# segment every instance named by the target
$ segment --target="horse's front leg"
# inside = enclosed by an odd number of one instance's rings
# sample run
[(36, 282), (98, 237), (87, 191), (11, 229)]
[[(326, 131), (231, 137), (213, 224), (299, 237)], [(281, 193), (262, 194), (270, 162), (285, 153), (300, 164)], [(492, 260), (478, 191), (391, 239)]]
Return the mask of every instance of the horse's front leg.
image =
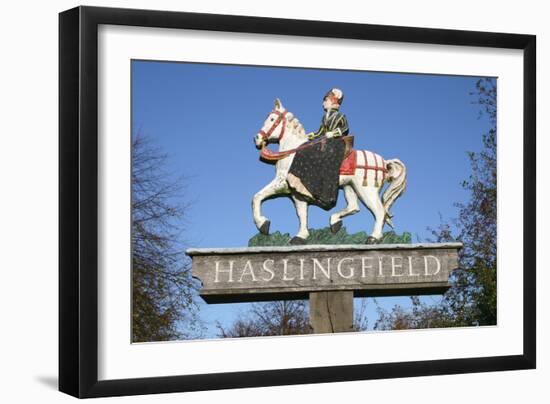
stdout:
[(308, 226), (308, 206), (307, 202), (299, 199), (293, 195), (292, 197), (296, 210), (297, 215), (299, 219), (299, 230), (295, 237), (291, 239), (290, 243), (296, 245), (301, 244), (305, 244), (306, 240), (309, 236)]
[(252, 200), (252, 206), (254, 222), (260, 233), (267, 235), (269, 232), (270, 222), (266, 217), (261, 214), (261, 205), (263, 201), (278, 194), (288, 193), (288, 189), (285, 179), (277, 177), (255, 194)]

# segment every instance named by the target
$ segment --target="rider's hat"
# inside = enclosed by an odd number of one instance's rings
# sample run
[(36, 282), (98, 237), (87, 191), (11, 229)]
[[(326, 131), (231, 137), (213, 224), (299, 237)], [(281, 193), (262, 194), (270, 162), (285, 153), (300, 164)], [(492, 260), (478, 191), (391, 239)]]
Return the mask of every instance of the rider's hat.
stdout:
[(331, 98), (340, 105), (342, 104), (344, 97), (343, 91), (337, 88), (333, 88), (327, 92), (325, 96), (325, 98), (329, 97)]

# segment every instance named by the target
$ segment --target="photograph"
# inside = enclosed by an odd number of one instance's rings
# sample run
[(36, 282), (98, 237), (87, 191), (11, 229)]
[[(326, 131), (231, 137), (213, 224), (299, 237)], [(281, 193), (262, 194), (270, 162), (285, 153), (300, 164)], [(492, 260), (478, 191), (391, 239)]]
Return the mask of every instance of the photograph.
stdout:
[(2, 140), (4, 249), (8, 259), (3, 266), (2, 403), (70, 403), (80, 399), (108, 399), (110, 403), (245, 404), (338, 403), (344, 400), (408, 403), (542, 402), (550, 375), (549, 324), (544, 309), (550, 306), (550, 272), (544, 269), (544, 246), (550, 242), (545, 226), (550, 217), (545, 150), (550, 150), (549, 106), (550, 26), (543, 2), (469, 1), (452, 4), (434, 0), (375, 2), (208, 0), (198, 2), (94, 0), (88, 6), (70, 0), (5, 2), (3, 25)]
[(497, 77), (271, 66), (133, 59), (130, 63), (131, 75), (131, 204), (131, 343), (140, 343), (267, 336), (289, 338), (296, 335), (353, 332), (371, 333), (440, 328), (497, 326)]
[(452, 25), (353, 22), (334, 19), (332, 14), (272, 16), (78, 6), (59, 13), (59, 390), (79, 398), (317, 384), (384, 379), (406, 380), (413, 377), (535, 369), (537, 365), (536, 332), (536, 36), (527, 30), (491, 29), (480, 25), (462, 29)]

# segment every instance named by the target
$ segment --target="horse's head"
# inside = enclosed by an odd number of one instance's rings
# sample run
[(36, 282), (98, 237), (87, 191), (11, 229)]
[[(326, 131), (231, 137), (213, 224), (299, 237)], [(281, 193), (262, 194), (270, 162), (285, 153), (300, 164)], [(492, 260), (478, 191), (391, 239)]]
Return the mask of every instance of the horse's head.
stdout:
[(277, 143), (281, 140), (285, 133), (285, 129), (287, 124), (287, 117), (288, 111), (283, 106), (280, 100), (276, 98), (273, 110), (269, 113), (260, 131), (254, 136), (254, 142), (257, 149), (262, 149), (267, 143)]

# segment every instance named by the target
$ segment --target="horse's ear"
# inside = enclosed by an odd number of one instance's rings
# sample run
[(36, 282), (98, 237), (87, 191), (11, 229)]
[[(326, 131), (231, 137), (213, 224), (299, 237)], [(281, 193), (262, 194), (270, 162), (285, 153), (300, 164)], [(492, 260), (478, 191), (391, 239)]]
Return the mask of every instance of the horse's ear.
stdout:
[(275, 109), (282, 109), (282, 103), (279, 98), (276, 98), (274, 104)]

